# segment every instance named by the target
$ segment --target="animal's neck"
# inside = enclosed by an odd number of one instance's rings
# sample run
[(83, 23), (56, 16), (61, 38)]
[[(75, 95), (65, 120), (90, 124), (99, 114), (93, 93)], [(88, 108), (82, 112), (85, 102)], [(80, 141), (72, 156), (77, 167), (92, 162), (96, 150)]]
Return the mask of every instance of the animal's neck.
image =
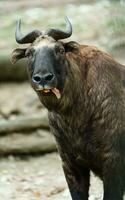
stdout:
[(85, 116), (87, 120), (87, 116), (88, 116), (87, 112), (90, 113), (89, 111), (88, 104), (85, 91), (84, 75), (82, 70), (79, 66), (79, 62), (78, 65), (76, 62), (72, 62), (72, 60), (68, 62), (67, 71), (67, 76), (64, 89), (63, 91), (62, 98), (60, 102), (60, 106), (58, 110), (57, 109), (57, 114), (58, 114), (67, 120), (72, 121), (76, 118), (81, 116), (82, 120)]

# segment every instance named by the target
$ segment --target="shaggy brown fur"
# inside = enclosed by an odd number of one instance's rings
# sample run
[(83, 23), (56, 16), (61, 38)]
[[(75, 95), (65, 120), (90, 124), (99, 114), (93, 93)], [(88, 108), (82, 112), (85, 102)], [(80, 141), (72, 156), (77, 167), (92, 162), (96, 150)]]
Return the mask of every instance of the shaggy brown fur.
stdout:
[(50, 112), (49, 115), (51, 129), (56, 139), (63, 164), (64, 170), (73, 200), (88, 200), (89, 178), (90, 169), (103, 180), (104, 186), (104, 200), (123, 200), (123, 193), (125, 189), (125, 96), (123, 84), (123, 73), (125, 74), (123, 66), (118, 63), (110, 56), (94, 47), (84, 46), (80, 46), (75, 52), (67, 53), (68, 67), (68, 79), (65, 85), (62, 101), (62, 107), (61, 112)]

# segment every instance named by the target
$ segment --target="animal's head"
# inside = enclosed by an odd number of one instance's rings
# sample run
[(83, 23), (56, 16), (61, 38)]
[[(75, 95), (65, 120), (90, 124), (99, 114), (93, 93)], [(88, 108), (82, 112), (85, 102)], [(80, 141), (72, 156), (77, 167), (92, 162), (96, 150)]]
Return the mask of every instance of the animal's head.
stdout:
[(22, 34), (20, 28), (21, 30), (21, 23), (20, 19), (17, 23), (16, 30), (15, 34), (16, 40), (19, 44), (23, 44), (30, 43), (30, 45), (26, 48), (18, 48), (13, 51), (12, 56), (12, 63), (14, 63), (20, 59), (23, 58), (27, 57), (29, 61), (29, 64), (28, 71), (32, 86), (41, 98), (48, 100), (48, 98), (51, 98), (51, 101), (58, 101), (61, 97), (61, 93), (63, 89), (65, 82), (67, 70), (66, 69), (67, 63), (66, 56), (66, 52), (73, 48), (73, 42), (65, 43), (64, 43), (58, 40), (63, 39), (70, 37), (72, 33), (72, 26), (67, 17), (66, 20), (66, 29), (65, 31), (58, 29), (52, 29), (52, 28), (43, 33), (39, 30), (35, 30), (25, 35)]

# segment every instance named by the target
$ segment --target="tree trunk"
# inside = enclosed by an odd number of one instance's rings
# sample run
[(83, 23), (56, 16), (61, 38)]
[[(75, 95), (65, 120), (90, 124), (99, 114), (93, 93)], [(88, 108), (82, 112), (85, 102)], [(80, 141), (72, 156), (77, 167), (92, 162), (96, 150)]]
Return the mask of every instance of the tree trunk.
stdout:
[(42, 153), (46, 153), (54, 151), (56, 151), (56, 147), (55, 142), (52, 136), (48, 131), (38, 130), (37, 131), (30, 134), (15, 133), (10, 135), (10, 134), (5, 136), (1, 136), (0, 139), (0, 155), (17, 154), (25, 154)]
[(40, 128), (45, 129), (49, 129), (49, 126), (48, 119), (47, 115), (43, 112), (43, 113), (40, 114), (42, 115), (36, 115), (28, 117), (19, 117), (13, 120), (0, 120), (0, 132), (1, 136), (2, 134), (6, 134), (14, 132), (29, 131), (34, 130)]

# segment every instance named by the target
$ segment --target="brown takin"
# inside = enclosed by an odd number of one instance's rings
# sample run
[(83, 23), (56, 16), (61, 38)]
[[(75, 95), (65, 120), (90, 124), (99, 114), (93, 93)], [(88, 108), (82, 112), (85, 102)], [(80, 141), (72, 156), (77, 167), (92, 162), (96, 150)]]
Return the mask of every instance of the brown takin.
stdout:
[(71, 195), (73, 200), (88, 200), (89, 196), (90, 174), (90, 169), (103, 180), (104, 190), (103, 200), (123, 200), (123, 196), (125, 189), (125, 98), (124, 87), (125, 67), (114, 60), (111, 56), (95, 47), (91, 46), (78, 44), (77, 42), (71, 41), (66, 43), (61, 40), (71, 36), (72, 32), (72, 26), (67, 17), (66, 20), (66, 30), (54, 29), (50, 29), (42, 33), (41, 31), (35, 30), (25, 35), (22, 34), (20, 29), (21, 21), (18, 21), (16, 28), (16, 41), (21, 44), (30, 43), (29, 47), (15, 49), (12, 54), (12, 63), (14, 63), (18, 60), (25, 57), (29, 59), (28, 72), (32, 86), (38, 95), (40, 100), (48, 110), (51, 132), (55, 137), (60, 155), (62, 160), (62, 164)]

